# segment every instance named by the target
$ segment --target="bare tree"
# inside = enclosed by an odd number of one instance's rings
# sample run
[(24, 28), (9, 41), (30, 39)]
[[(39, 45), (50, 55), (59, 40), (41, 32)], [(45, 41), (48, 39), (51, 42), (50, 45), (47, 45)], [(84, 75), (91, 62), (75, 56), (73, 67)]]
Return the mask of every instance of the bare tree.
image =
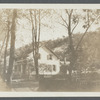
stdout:
[(30, 14), (32, 29), (32, 41), (33, 51), (33, 55), (34, 63), (36, 71), (36, 79), (38, 79), (39, 72), (38, 69), (38, 63), (39, 49), (40, 35), (40, 27), (41, 23), (40, 16), (40, 8), (39, 10), (33, 9), (35, 10), (30, 10)]
[[(69, 43), (70, 55), (70, 59), (69, 74), (69, 78), (71, 82), (71, 80), (72, 76), (71, 78), (72, 71), (76, 61), (77, 61), (77, 52), (78, 48), (82, 41), (85, 35), (91, 26), (95, 21), (96, 20), (100, 17), (99, 16), (98, 14), (97, 17), (93, 18), (94, 15), (93, 14), (92, 10), (87, 9), (83, 12), (85, 15), (85, 17), (81, 16), (80, 18), (80, 13), (78, 14), (75, 9), (65, 9), (64, 12), (65, 12), (65, 16), (63, 18), (63, 15), (59, 15), (62, 21), (62, 24), (60, 21), (59, 23), (66, 28), (69, 39)], [(74, 31), (78, 25), (81, 18), (84, 23), (83, 27), (85, 30), (85, 31), (82, 36), (77, 45), (75, 49), (75, 47), (73, 43), (73, 35)], [(85, 20), (82, 19), (85, 18)]]
[(10, 31), (10, 24), (9, 17), (10, 17), (8, 13), (7, 24), (7, 36), (5, 49), (4, 54), (4, 64), (3, 75), (6, 80), (6, 65), (7, 67), (6, 62), (7, 51), (9, 39)]
[(10, 48), (10, 52), (9, 65), (7, 73), (7, 82), (9, 86), (10, 82), (10, 79), (12, 74), (12, 70), (14, 62), (14, 58), (15, 46), (15, 38), (16, 34), (15, 36), (16, 32), (15, 29), (16, 31), (16, 22), (17, 14), (17, 10), (15, 8), (13, 11), (12, 23), (11, 28), (11, 41)]

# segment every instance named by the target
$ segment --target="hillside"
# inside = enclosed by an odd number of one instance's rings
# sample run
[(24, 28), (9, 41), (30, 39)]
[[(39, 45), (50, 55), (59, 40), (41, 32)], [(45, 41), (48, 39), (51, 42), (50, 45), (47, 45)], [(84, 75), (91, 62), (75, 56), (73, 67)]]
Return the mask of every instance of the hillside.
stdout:
[[(95, 32), (88, 32), (85, 36), (77, 51), (76, 50), (77, 56), (77, 60), (75, 66), (83, 68), (87, 68), (87, 67), (91, 68), (95, 67), (99, 68), (100, 66), (100, 30), (99, 30)], [(40, 43), (44, 44), (54, 52), (60, 59), (60, 60), (64, 60), (65, 56), (66, 57), (68, 61), (70, 59), (70, 55), (69, 46), (68, 37), (62, 37), (64, 38), (59, 38), (55, 40), (44, 41)], [(32, 44), (28, 44), (15, 50), (15, 58), (17, 59), (24, 58), (28, 56), (28, 53), (32, 52)], [(74, 34), (73, 37), (73, 43), (75, 49), (79, 41), (82, 36), (82, 34)], [(9, 55), (9, 52), (8, 53)]]
[[(80, 45), (77, 51), (76, 50), (77, 56), (77, 60), (75, 65), (77, 68), (80, 67), (84, 69), (85, 68), (90, 68), (92, 70), (95, 68), (100, 69), (100, 29), (96, 30), (98, 31), (92, 32), (88, 32), (85, 36)], [(65, 56), (66, 58), (67, 56), (67, 60), (69, 60), (70, 56), (70, 52), (68, 48), (69, 43), (68, 42), (68, 37), (65, 37), (63, 38), (52, 41), (52, 40), (47, 41), (46, 43), (48, 46), (50, 48), (59, 56), (61, 60), (63, 60)], [(82, 35), (83, 34), (74, 34), (73, 37), (73, 43), (75, 49), (77, 45)]]
[[(62, 37), (64, 38), (59, 38), (55, 40), (50, 40), (41, 42), (41, 44), (44, 44), (54, 52), (62, 59), (63, 57), (68, 55), (69, 51), (68, 46), (69, 46), (68, 37)], [(80, 45), (78, 50), (80, 51), (81, 50), (85, 52), (86, 53), (87, 52), (86, 48), (87, 46), (91, 48), (92, 48), (92, 51), (94, 47), (98, 45), (97, 52), (99, 50), (100, 38), (100, 36), (99, 31), (97, 32), (91, 32), (87, 33), (82, 42)], [(16, 50), (15, 54), (16, 56), (19, 55), (20, 56), (26, 54), (31, 51), (32, 51), (32, 44), (28, 44), (24, 46), (17, 49)], [(74, 34), (73, 37), (73, 44), (76, 49), (76, 47), (77, 45), (82, 35), (83, 34)]]
[[(59, 56), (61, 60), (64, 60), (64, 57), (67, 57), (67, 60), (69, 60), (69, 51), (70, 53), (69, 48), (69, 42), (68, 37), (62, 37), (64, 38), (59, 38), (55, 40), (50, 40), (46, 42), (46, 45), (51, 49)], [(74, 43), (73, 41), (74, 44), (73, 44), (76, 48), (77, 43), (78, 44), (80, 37), (81, 39), (82, 34), (75, 34), (74, 36), (73, 34), (73, 39)]]

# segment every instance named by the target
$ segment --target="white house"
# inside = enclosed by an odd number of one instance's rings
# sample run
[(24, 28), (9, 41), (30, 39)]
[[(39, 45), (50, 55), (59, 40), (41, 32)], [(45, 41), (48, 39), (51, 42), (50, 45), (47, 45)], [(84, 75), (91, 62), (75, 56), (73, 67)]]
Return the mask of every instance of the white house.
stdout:
[[(38, 61), (39, 67), (38, 65), (39, 69), (39, 74), (42, 75), (55, 75), (59, 73), (60, 71), (60, 60), (54, 52), (47, 47), (43, 45), (39, 47), (39, 57)], [(29, 75), (30, 74), (34, 74), (35, 72), (35, 68), (33, 68), (34, 64), (33, 56), (33, 52), (31, 51), (32, 52), (28, 53), (28, 55), (26, 59), (22, 59), (15, 61), (14, 62), (13, 73), (17, 75), (17, 74), (21, 74), (20, 75), (24, 73), (25, 75), (25, 73)], [(8, 69), (9, 61), (9, 56), (7, 56), (7, 67)]]
[[(57, 56), (57, 55), (54, 54), (49, 48), (45, 46), (41, 46), (39, 49), (39, 60), (38, 58), (39, 66), (39, 74), (44, 75), (42, 74), (47, 75), (55, 75), (59, 73), (60, 71), (60, 60)], [(33, 53), (32, 52), (28, 54), (28, 59), (29, 59), (33, 58)]]

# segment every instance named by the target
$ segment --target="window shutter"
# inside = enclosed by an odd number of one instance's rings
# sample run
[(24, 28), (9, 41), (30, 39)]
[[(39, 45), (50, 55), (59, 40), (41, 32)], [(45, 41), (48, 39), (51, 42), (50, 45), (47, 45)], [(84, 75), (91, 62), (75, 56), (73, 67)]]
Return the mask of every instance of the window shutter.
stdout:
[(47, 60), (49, 60), (49, 55), (47, 55)]
[(57, 66), (53, 65), (53, 71), (56, 71), (56, 67)]
[(52, 55), (50, 54), (48, 55), (47, 56), (47, 60), (52, 60)]

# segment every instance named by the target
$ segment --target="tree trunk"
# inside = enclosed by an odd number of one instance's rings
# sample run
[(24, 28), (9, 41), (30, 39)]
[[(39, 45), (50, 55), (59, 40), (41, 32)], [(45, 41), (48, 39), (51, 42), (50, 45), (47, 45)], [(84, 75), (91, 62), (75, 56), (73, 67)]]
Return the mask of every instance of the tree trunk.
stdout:
[(69, 16), (69, 23), (68, 28), (69, 42), (69, 46), (71, 55), (70, 60), (69, 73), (69, 78), (70, 84), (72, 80), (72, 76), (71, 73), (72, 75), (72, 71), (75, 61), (75, 52), (73, 42), (71, 30), (71, 13)]
[(11, 30), (11, 39), (10, 52), (9, 65), (7, 73), (7, 80), (8, 86), (10, 84), (10, 80), (11, 78), (13, 66), (14, 61), (14, 57), (15, 45), (15, 35), (16, 25), (17, 11), (15, 8), (13, 11), (12, 23)]
[(70, 60), (69, 73), (70, 82), (72, 80), (72, 76), (71, 76), (74, 65), (75, 61), (75, 52), (73, 44), (72, 36), (69, 35), (70, 48), (71, 55)]
[(10, 25), (9, 27), (10, 24), (8, 20), (8, 31), (7, 35), (6, 44), (4, 55), (4, 67), (3, 71), (4, 81), (6, 78), (6, 60), (7, 50), (9, 39), (9, 32), (10, 30), (9, 29)]
[(36, 53), (35, 55), (35, 59), (34, 60), (36, 61), (34, 61), (36, 73), (36, 80), (40, 79), (39, 78), (39, 74), (38, 67), (38, 58)]
[(25, 75), (26, 74), (26, 70), (27, 64), (26, 59), (24, 62), (23, 60), (22, 68), (23, 66), (22, 71), (23, 69), (22, 74)]
[[(30, 9), (30, 13), (32, 28), (32, 42), (33, 50), (33, 54), (34, 64), (36, 72), (36, 79), (38, 80), (39, 79), (39, 75), (38, 62), (38, 58), (39, 48), (40, 34), (40, 10), (38, 11), (39, 15), (38, 17), (37, 16), (37, 10), (35, 9), (34, 11), (33, 9), (34, 13), (35, 14), (32, 14), (32, 9), (31, 11)], [(33, 19), (32, 15), (35, 16), (34, 17), (34, 21), (33, 23)], [(37, 23), (37, 17), (38, 19), (39, 21), (39, 23)]]

